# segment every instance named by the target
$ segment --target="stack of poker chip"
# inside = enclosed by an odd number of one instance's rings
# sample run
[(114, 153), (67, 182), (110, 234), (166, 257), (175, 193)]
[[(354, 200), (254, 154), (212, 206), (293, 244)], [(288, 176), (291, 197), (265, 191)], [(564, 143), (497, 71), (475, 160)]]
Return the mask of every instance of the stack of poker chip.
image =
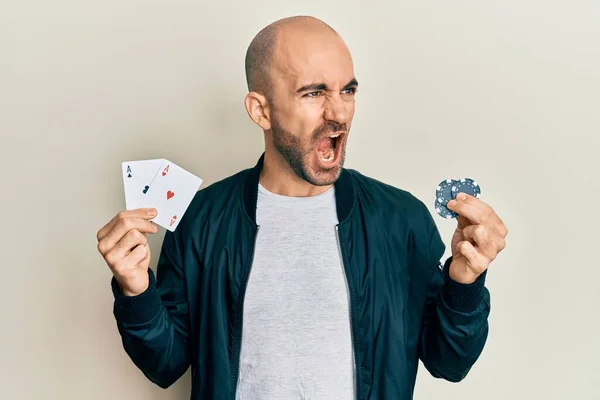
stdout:
[(437, 187), (436, 191), (435, 210), (442, 217), (448, 219), (456, 218), (458, 214), (447, 208), (447, 203), (452, 200), (461, 192), (479, 198), (481, 193), (481, 190), (477, 182), (469, 178), (456, 179), (447, 179), (441, 182)]

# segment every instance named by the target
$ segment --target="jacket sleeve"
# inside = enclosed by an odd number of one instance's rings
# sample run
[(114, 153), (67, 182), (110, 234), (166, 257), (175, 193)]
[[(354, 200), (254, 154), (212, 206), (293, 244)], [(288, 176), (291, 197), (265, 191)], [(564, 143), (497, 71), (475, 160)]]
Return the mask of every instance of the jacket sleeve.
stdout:
[(431, 214), (427, 212), (425, 218), (425, 224), (428, 239), (427, 248), (424, 252), (424, 263), (420, 266), (428, 269), (429, 281), (421, 327), (419, 347), (419, 357), (432, 376), (454, 382), (458, 382), (464, 379), (482, 352), (488, 335), (488, 318), (490, 311), (490, 293), (484, 285), (487, 271), (480, 275), (476, 281), (470, 284), (463, 284), (455, 281), (449, 276), (448, 272), (452, 257), (448, 258), (442, 267), (441, 261), (445, 248)]
[(129, 297), (122, 294), (114, 276), (111, 281), (112, 292), (115, 298), (113, 312), (124, 349), (130, 358), (149, 380), (163, 388), (167, 388), (179, 379), (187, 370), (190, 364), (188, 304), (186, 299), (182, 258), (175, 233), (166, 231), (156, 270), (156, 278), (151, 268), (148, 269), (150, 285), (146, 291), (136, 296)]

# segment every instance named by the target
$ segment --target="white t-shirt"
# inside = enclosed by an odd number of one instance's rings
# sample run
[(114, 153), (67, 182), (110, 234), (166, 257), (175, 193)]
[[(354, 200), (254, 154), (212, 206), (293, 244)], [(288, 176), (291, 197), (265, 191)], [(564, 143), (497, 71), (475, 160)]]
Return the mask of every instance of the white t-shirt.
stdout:
[(350, 321), (349, 297), (335, 229), (338, 222), (335, 201), (335, 187), (315, 196), (305, 197), (291, 197), (274, 194), (259, 185), (257, 204), (257, 222), (259, 228), (253, 262), (245, 295), (239, 377), (236, 400), (294, 400), (299, 399), (322, 400), (350, 400), (354, 398), (354, 368)]

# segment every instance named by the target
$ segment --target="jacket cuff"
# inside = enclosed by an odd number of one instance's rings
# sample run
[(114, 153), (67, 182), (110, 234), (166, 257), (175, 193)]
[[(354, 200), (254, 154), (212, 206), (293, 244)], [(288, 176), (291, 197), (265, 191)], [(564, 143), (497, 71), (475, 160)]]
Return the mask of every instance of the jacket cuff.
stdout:
[(152, 269), (148, 268), (149, 280), (149, 287), (143, 292), (134, 296), (127, 296), (122, 293), (119, 285), (114, 276), (111, 278), (111, 286), (114, 297), (114, 302), (113, 313), (118, 322), (128, 325), (140, 325), (149, 322), (158, 314), (162, 303), (156, 287), (156, 283), (155, 276)]
[(452, 257), (449, 257), (446, 261), (443, 267), (444, 279), (443, 297), (445, 304), (451, 309), (463, 313), (469, 313), (475, 310), (482, 300), (484, 286), (487, 273), (487, 270), (482, 273), (473, 283), (467, 284), (458, 282), (452, 279), (449, 274), (450, 265), (452, 261)]

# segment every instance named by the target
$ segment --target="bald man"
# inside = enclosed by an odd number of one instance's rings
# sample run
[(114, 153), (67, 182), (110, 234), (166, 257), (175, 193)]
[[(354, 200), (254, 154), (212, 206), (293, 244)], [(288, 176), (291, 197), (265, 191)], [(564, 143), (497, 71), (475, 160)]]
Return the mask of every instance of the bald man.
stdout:
[(489, 264), (503, 248), (507, 229), (491, 207), (472, 196), (459, 199), (448, 207), (459, 214), (458, 225), (452, 240), (452, 256), (442, 263), (445, 246), (426, 205), (408, 192), (343, 167), (358, 85), (350, 52), (339, 35), (330, 26), (315, 18), (302, 16), (279, 20), (261, 30), (249, 46), (246, 58), (246, 72), (249, 92), (244, 101), (249, 117), (264, 131), (265, 149), (255, 165), (199, 190), (175, 233), (166, 231), (155, 275), (149, 267), (150, 253), (146, 236), (157, 232), (152, 209), (122, 211), (97, 232), (98, 249), (113, 272), (114, 313), (125, 351), (147, 378), (166, 389), (192, 367), (191, 399), (273, 400), (292, 399), (412, 399), (419, 360), (432, 376), (454, 382), (463, 380), (481, 353), (487, 338), (490, 297), (484, 283)]

